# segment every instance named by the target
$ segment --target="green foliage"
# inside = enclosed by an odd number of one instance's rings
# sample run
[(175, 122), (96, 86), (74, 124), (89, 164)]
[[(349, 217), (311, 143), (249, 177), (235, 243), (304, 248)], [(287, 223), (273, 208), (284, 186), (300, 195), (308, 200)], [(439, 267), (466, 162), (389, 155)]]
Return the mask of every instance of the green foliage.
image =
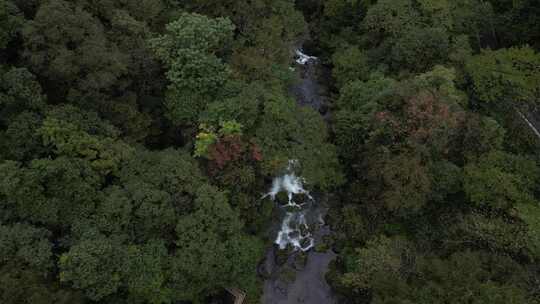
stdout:
[(76, 157), (84, 159), (90, 162), (93, 168), (103, 173), (104, 175), (118, 170), (121, 161), (131, 153), (131, 149), (124, 144), (111, 138), (101, 138), (98, 136), (93, 136), (81, 130), (75, 125), (68, 122), (51, 118), (44, 119), (43, 125), (38, 131), (42, 138), (45, 146), (53, 146), (55, 154), (71, 157)]
[(348, 267), (349, 271), (342, 279), (342, 285), (352, 289), (357, 294), (369, 291), (373, 294), (372, 303), (511, 303), (534, 303), (533, 298), (520, 286), (519, 267), (516, 263), (508, 258), (467, 251), (454, 254), (446, 259), (423, 256), (414, 257), (414, 250), (405, 240), (382, 237), (367, 243), (367, 248), (358, 250), (351, 263)]
[(242, 135), (242, 131), (243, 125), (233, 120), (229, 121), (225, 121), (221, 123), (219, 132), (221, 136), (223, 136)]
[(7, 120), (13, 116), (26, 110), (37, 111), (44, 111), (46, 98), (43, 94), (40, 84), (36, 81), (36, 77), (25, 68), (12, 68), (4, 72), (0, 68), (0, 112), (2, 115), (0, 122)]
[(69, 251), (61, 256), (59, 260), (60, 276), (60, 281), (65, 282), (71, 282), (75, 288), (83, 289), (86, 295), (91, 299), (95, 301), (100, 300), (107, 296), (112, 294), (117, 291), (121, 283), (122, 259), (125, 249), (118, 241), (102, 235), (97, 235), (93, 237), (86, 239), (71, 247)]
[(475, 115), (471, 115), (467, 120), (463, 136), (463, 154), (471, 154), (472, 157), (480, 157), (480, 155), (488, 153), (492, 151), (501, 150), (503, 145), (504, 138), (506, 131), (497, 121), (489, 117)]
[(16, 304), (28, 302), (39, 304), (48, 304), (52, 303), (67, 304), (85, 303), (85, 299), (81, 294), (65, 288), (61, 288), (59, 283), (52, 282), (51, 277), (44, 277), (41, 273), (26, 269), (17, 265), (10, 265), (1, 268), (0, 281), (0, 302), (8, 304)]
[(230, 69), (216, 56), (217, 52), (224, 49), (223, 44), (231, 41), (234, 27), (228, 19), (221, 18), (213, 19), (197, 14), (183, 14), (179, 19), (167, 25), (167, 34), (153, 39), (150, 42), (152, 48), (157, 57), (163, 61), (168, 67), (167, 77), (170, 83), (165, 105), (168, 111), (167, 115), (175, 124), (186, 123), (193, 123), (198, 119), (198, 115), (204, 110), (209, 102), (220, 95), (220, 91), (229, 77)]
[(56, 82), (58, 89), (70, 94), (74, 99), (87, 94), (93, 94), (98, 91), (110, 89), (117, 84), (121, 77), (127, 74), (129, 64), (127, 56), (121, 52), (116, 45), (110, 43), (106, 36), (106, 30), (99, 20), (89, 12), (79, 7), (74, 3), (61, 0), (47, 1), (40, 5), (33, 20), (25, 23), (22, 33), (25, 41), (25, 49), (24, 56), (34, 72), (41, 74)]
[(339, 163), (338, 164), (335, 147), (326, 141), (328, 134), (325, 123), (319, 114), (310, 108), (297, 106), (292, 99), (277, 95), (265, 102), (260, 124), (256, 131), (256, 142), (261, 149), (265, 157), (262, 166), (265, 173), (274, 175), (287, 167), (289, 159), (298, 160), (300, 173), (306, 179), (309, 184), (326, 189), (340, 184), (342, 180)]
[[(313, 191), (337, 191), (327, 199), (333, 240), (326, 240), (317, 247), (332, 245), (337, 257), (328, 276), (336, 292), (352, 303), (538, 303), (538, 262), (540, 258), (538, 188), (540, 175), (535, 138), (515, 113), (518, 109), (536, 124), (534, 111), (540, 97), (538, 7), (536, 0), (328, 0), (254, 0), (250, 1), (170, 0), (0, 0), (0, 303), (202, 303), (223, 294), (225, 288), (240, 288), (248, 293), (248, 302), (257, 302), (262, 286), (257, 270), (265, 247), (259, 236), (269, 241), (268, 229), (275, 217), (275, 203), (259, 196), (268, 189), (268, 180), (290, 165)], [(322, 97), (324, 118), (311, 108), (298, 106), (289, 93), (299, 74), (330, 82)], [(291, 72), (293, 50), (299, 47), (320, 58), (321, 64)]]
[(527, 225), (528, 230), (527, 235), (528, 238), (527, 243), (528, 248), (536, 259), (540, 259), (540, 207), (534, 204), (520, 204), (515, 207), (518, 211), (518, 215)]
[(23, 112), (12, 119), (6, 130), (1, 144), (0, 144), (6, 155), (6, 159), (21, 161), (27, 160), (40, 155), (43, 153), (42, 141), (37, 131), (42, 126), (42, 120), (39, 115), (29, 112)]
[(395, 70), (405, 69), (415, 72), (420, 72), (427, 71), (437, 64), (443, 63), (447, 60), (449, 47), (449, 39), (448, 34), (444, 28), (416, 28), (412, 29), (398, 39), (392, 49), (392, 65)]
[(368, 34), (375, 39), (379, 40), (385, 37), (398, 37), (405, 33), (413, 26), (420, 23), (420, 17), (418, 11), (415, 10), (413, 1), (409, 0), (397, 0), (399, 1), (382, 0), (370, 7), (363, 22), (363, 26)]
[(350, 81), (367, 79), (369, 75), (368, 57), (356, 47), (351, 47), (343, 50), (340, 50), (333, 54), (332, 60), (334, 67), (332, 71), (333, 75), (336, 80), (338, 87), (341, 87)]
[(27, 266), (35, 270), (45, 273), (52, 267), (52, 245), (48, 239), (52, 233), (44, 229), (36, 228), (30, 225), (20, 224), (15, 224), (11, 226), (3, 225), (0, 226), (0, 264), (15, 263), (21, 267)]
[(511, 220), (500, 217), (486, 215), (476, 212), (462, 218), (455, 228), (449, 228), (454, 234), (449, 238), (454, 239), (456, 243), (474, 244), (472, 247), (482, 248), (497, 252), (516, 255), (524, 252), (528, 245), (527, 234), (527, 228), (523, 225), (519, 223), (513, 223)]
[(263, 83), (256, 82), (241, 87), (239, 92), (233, 96), (225, 99), (221, 101), (217, 101), (210, 103), (206, 111), (201, 114), (201, 121), (209, 125), (217, 126), (224, 121), (235, 121), (243, 125), (245, 130), (248, 132), (254, 129), (257, 123), (260, 112), (259, 108), (272, 92), (265, 88)]
[(197, 134), (195, 145), (195, 149), (194, 154), (197, 157), (208, 157), (209, 155), (209, 147), (215, 143), (217, 142), (218, 138), (216, 134), (215, 134), (211, 131), (207, 131), (203, 128), (202, 127), (202, 131)]
[(11, 1), (7, 0), (2, 0), (0, 3), (0, 51), (6, 48), (8, 44), (18, 33), (23, 22), (23, 19), (17, 7)]
[[(274, 83), (276, 76), (276, 70), (285, 70), (290, 65), (291, 57), (291, 46), (297, 44), (307, 32), (307, 25), (304, 20), (302, 13), (295, 8), (296, 1), (288, 0), (257, 0), (253, 1), (236, 1), (228, 7), (227, 12), (221, 15), (229, 16), (237, 27), (236, 31), (239, 35), (239, 39), (236, 39), (230, 64), (248, 80), (262, 80)], [(216, 6), (214, 1), (211, 6)]]
[(467, 165), (464, 169), (465, 176), (464, 181), (464, 189), (468, 197), (472, 203), (478, 206), (489, 206), (493, 208), (507, 209), (523, 203), (528, 203), (534, 200), (532, 192), (538, 178), (538, 167), (534, 161), (526, 158), (498, 152), (493, 152), (487, 155), (482, 156), (478, 162)]
[(102, 181), (102, 177), (92, 169), (90, 164), (85, 160), (61, 157), (54, 159), (36, 159), (30, 162), (27, 167), (15, 162), (3, 162), (0, 166), (2, 179), (0, 183), (0, 197), (3, 201), (4, 208), (8, 210), (7, 215), (16, 219), (23, 218), (29, 221), (57, 226), (68, 226), (72, 223), (88, 217), (93, 210), (95, 201), (99, 199), (99, 191)]
[(359, 147), (368, 136), (371, 122), (373, 117), (377, 112), (382, 110), (381, 104), (394, 93), (395, 87), (395, 82), (391, 79), (373, 75), (370, 79), (364, 82), (358, 81), (351, 82), (342, 88), (339, 100), (337, 102), (339, 109), (336, 114), (336, 121), (334, 126), (336, 134), (336, 140), (344, 156), (354, 155), (354, 151)]
[(255, 239), (242, 233), (242, 223), (235, 211), (231, 209), (224, 194), (209, 186), (203, 186), (197, 190), (196, 206), (195, 211), (191, 214), (179, 219), (176, 229), (177, 235), (176, 245), (178, 249), (173, 264), (173, 282), (181, 298), (190, 299), (199, 299), (210, 293), (218, 292), (217, 287), (224, 288), (230, 286), (247, 286), (251, 292), (256, 283), (256, 268), (258, 260), (262, 253), (262, 245)]
[(377, 194), (377, 190), (381, 191), (380, 196), (380, 202), (384, 207), (393, 212), (400, 214), (405, 214), (417, 212), (427, 203), (431, 190), (431, 182), (429, 172), (425, 165), (422, 164), (420, 159), (416, 157), (403, 154), (402, 155), (382, 160), (367, 173), (368, 180), (380, 184), (369, 190)]
[(167, 303), (171, 302), (173, 293), (171, 289), (166, 286), (166, 274), (165, 270), (169, 259), (167, 249), (162, 241), (155, 240), (142, 245), (132, 245), (127, 247), (122, 273), (131, 301), (146, 301), (153, 304)]
[[(178, 216), (187, 213), (193, 206), (192, 198), (193, 194), (203, 183), (204, 179), (194, 160), (186, 153), (171, 149), (153, 153), (145, 150), (136, 151), (126, 162), (118, 174), (119, 182), (119, 188), (111, 188), (107, 199), (97, 208), (101, 212), (99, 221), (109, 229), (125, 229), (135, 236), (140, 240), (149, 240), (154, 238), (161, 239), (164, 233), (173, 233)], [(115, 223), (115, 218), (122, 216), (123, 221)]]
[(453, 32), (461, 34), (465, 34), (469, 36), (471, 41), (475, 41), (474, 45), (479, 49), (483, 44), (483, 40), (487, 38), (496, 39), (494, 26), (495, 18), (493, 9), (491, 3), (488, 1), (472, 0), (459, 0), (455, 1), (449, 1), (453, 21), (452, 26)]
[(500, 108), (508, 109), (526, 102), (536, 102), (540, 85), (540, 77), (536, 71), (540, 65), (540, 56), (532, 49), (528, 47), (515, 48), (502, 49), (495, 51), (487, 50), (483, 50), (481, 54), (474, 57), (467, 63), (466, 70), (472, 79), (474, 96), (482, 102), (492, 104)]

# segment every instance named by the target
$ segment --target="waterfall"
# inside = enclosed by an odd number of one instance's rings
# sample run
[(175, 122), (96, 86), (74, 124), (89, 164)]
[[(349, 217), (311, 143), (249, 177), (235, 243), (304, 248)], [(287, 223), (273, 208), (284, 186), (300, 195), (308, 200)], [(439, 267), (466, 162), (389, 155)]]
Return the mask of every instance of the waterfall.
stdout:
[[(307, 251), (313, 247), (315, 243), (307, 218), (307, 212), (313, 204), (314, 200), (310, 193), (303, 188), (304, 179), (295, 175), (294, 168), (298, 162), (294, 160), (290, 160), (285, 174), (274, 178), (270, 191), (262, 197), (269, 197), (278, 204), (277, 195), (282, 192), (286, 193), (288, 200), (286, 204), (278, 205), (286, 211), (280, 229), (275, 240), (280, 249), (285, 249), (290, 245), (295, 250)], [(305, 199), (302, 201), (295, 201), (301, 195)]]
[(296, 51), (295, 49), (295, 60), (297, 64), (304, 65), (308, 63), (309, 61), (313, 60), (317, 60), (317, 57), (313, 56), (306, 55), (301, 49), (297, 49)]

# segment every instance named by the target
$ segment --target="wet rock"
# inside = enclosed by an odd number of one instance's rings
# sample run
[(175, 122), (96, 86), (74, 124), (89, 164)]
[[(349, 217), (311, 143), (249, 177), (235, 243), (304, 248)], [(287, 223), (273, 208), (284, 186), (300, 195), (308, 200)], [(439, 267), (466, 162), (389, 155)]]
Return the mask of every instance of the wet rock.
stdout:
[(296, 277), (296, 271), (293, 269), (289, 267), (284, 267), (280, 273), (279, 276), (280, 281), (284, 282), (289, 284), (295, 281)]
[(316, 245), (314, 249), (314, 250), (319, 253), (323, 253), (327, 252), (330, 248), (329, 247), (326, 243), (322, 242), (321, 242), (317, 244)]
[(322, 104), (319, 109), (319, 113), (322, 115), (326, 115), (326, 113), (328, 113), (329, 108), (327, 104)]
[(275, 261), (277, 265), (282, 266), (286, 264), (288, 260), (289, 256), (292, 251), (292, 249), (289, 245), (286, 249), (277, 249), (276, 252), (275, 257)]
[(268, 266), (265, 259), (258, 267), (257, 270), (258, 276), (265, 280), (269, 279), (271, 277), (272, 273), (271, 267)]
[(300, 225), (299, 229), (300, 233), (302, 236), (306, 236), (310, 234), (309, 228), (308, 226), (303, 224), (304, 225)]
[(311, 247), (312, 245), (313, 240), (310, 238), (305, 238), (300, 241), (300, 245), (303, 250), (305, 250)]
[(288, 283), (281, 280), (276, 281), (275, 290), (279, 292), (281, 294), (285, 296), (287, 295), (287, 291)]
[(276, 194), (275, 199), (276, 202), (281, 205), (287, 205), (289, 202), (289, 198), (287, 193), (285, 192), (280, 192)]
[(288, 238), (295, 239), (300, 237), (300, 231), (295, 230), (290, 232), (289, 232), (288, 236), (290, 237)]
[(299, 271), (303, 270), (305, 268), (307, 261), (307, 254), (303, 252), (300, 252), (294, 256), (293, 264), (293, 268)]
[(297, 212), (301, 210), (301, 207), (300, 206), (296, 206), (292, 205), (294, 206), (286, 206), (283, 208), (286, 212), (291, 213)]
[(299, 193), (297, 194), (293, 194), (292, 201), (299, 205), (301, 205), (309, 202), (310, 201), (310, 197), (307, 194), (303, 193)]

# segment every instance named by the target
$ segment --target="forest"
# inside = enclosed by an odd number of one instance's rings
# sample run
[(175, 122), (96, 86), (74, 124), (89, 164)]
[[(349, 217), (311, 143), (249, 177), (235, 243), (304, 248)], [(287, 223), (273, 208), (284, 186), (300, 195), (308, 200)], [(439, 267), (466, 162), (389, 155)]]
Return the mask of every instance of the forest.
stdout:
[[(278, 204), (262, 196), (293, 159), (308, 191), (330, 197), (326, 221), (333, 231), (324, 245), (336, 255), (325, 276), (339, 304), (540, 304), (540, 132), (540, 3), (534, 0), (0, 0), (0, 304), (145, 304), (224, 303), (228, 288), (237, 288), (246, 294), (245, 304), (263, 303), (265, 276), (258, 270), (275, 238), (268, 230), (275, 223)], [(299, 48), (319, 59), (319, 80), (327, 88), (324, 112), (298, 103), (290, 90), (300, 79), (299, 67), (294, 65), (294, 51)]]

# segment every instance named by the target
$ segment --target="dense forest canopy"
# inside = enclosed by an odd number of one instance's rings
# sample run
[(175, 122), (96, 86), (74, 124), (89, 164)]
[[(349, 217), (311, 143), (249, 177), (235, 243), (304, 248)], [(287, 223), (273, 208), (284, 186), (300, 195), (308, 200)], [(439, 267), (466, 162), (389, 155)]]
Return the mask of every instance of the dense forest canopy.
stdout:
[[(256, 271), (271, 240), (268, 234), (275, 204), (261, 198), (273, 176), (282, 173), (291, 159), (297, 160), (299, 173), (311, 190), (336, 194), (328, 216), (333, 232), (332, 247), (338, 256), (326, 278), (344, 303), (540, 303), (540, 139), (533, 130), (540, 116), (540, 4), (535, 0), (261, 0), (246, 1), (172, 0), (0, 0), (0, 303), (209, 303), (213, 297), (232, 287), (244, 289), (249, 303), (259, 303), (263, 279)], [(331, 92), (326, 120), (314, 109), (297, 105), (289, 88), (299, 79), (293, 64), (293, 51), (302, 43), (332, 71), (325, 81)]]

